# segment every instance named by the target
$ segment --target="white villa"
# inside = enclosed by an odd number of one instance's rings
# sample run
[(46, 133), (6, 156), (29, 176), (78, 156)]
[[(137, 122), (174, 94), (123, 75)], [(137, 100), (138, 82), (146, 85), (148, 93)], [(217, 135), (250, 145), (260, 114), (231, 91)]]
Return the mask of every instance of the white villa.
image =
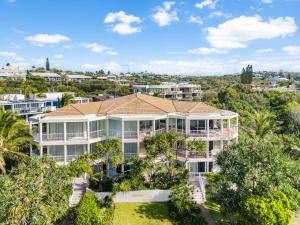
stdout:
[(165, 82), (167, 83), (163, 83), (160, 85), (133, 85), (133, 92), (136, 93), (140, 92), (142, 93), (146, 93), (150, 95), (158, 95), (161, 97), (169, 99), (186, 100), (192, 100), (195, 98), (200, 98), (201, 96), (201, 87), (200, 85), (184, 83), (177, 84), (173, 83), (169, 83)]
[[(172, 130), (186, 135), (190, 140), (195, 139), (203, 140), (207, 142), (207, 150), (205, 154), (194, 153), (187, 150), (184, 143), (180, 143), (173, 148), (176, 153), (176, 158), (179, 163), (186, 162), (190, 172), (209, 172), (217, 169), (215, 163), (217, 154), (231, 141), (237, 140), (238, 136), (238, 114), (230, 111), (221, 110), (205, 104), (201, 102), (188, 102), (173, 100), (169, 100), (138, 93), (109, 100), (84, 104), (72, 104), (52, 112), (31, 117), (30, 127), (35, 140), (38, 144), (39, 148), (31, 148), (31, 155), (37, 155), (41, 156), (46, 155), (52, 158), (59, 164), (66, 164), (85, 152), (92, 152), (96, 149), (96, 144), (104, 141), (108, 138), (117, 138), (121, 140), (124, 158), (134, 156), (144, 158), (146, 154), (143, 142), (144, 138), (152, 135), (158, 132), (166, 132)], [(121, 171), (127, 170), (127, 166), (123, 164), (119, 169)], [(111, 172), (117, 172), (114, 168)], [(33, 125), (34, 122), (37, 126)]]

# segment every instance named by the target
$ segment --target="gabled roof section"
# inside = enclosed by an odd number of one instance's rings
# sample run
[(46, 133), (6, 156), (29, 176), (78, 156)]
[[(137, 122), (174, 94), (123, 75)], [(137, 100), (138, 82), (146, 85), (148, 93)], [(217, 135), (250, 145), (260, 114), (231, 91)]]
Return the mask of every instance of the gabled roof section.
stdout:
[(78, 115), (100, 114), (104, 115), (125, 114), (159, 114), (176, 112), (189, 113), (209, 113), (222, 112), (222, 110), (213, 107), (201, 102), (192, 102), (169, 100), (142, 94), (138, 93), (133, 94), (105, 101), (82, 104), (72, 104), (49, 113), (47, 115), (51, 116)]

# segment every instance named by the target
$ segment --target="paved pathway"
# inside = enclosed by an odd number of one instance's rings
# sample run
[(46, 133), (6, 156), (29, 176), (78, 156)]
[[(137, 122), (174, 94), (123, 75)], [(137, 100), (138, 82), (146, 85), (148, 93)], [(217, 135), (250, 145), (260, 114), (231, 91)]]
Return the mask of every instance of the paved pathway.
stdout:
[(86, 191), (86, 187), (88, 186), (87, 181), (85, 178), (79, 177), (81, 178), (75, 178), (73, 181), (73, 188), (72, 195), (70, 199), (70, 207), (74, 207), (78, 204), (85, 193)]
[(208, 225), (216, 225), (210, 214), (208, 209), (206, 205), (205, 204), (201, 204), (200, 206), (202, 214), (202, 215), (206, 221)]
[(293, 214), (292, 216), (291, 225), (300, 225), (300, 213), (296, 214)]

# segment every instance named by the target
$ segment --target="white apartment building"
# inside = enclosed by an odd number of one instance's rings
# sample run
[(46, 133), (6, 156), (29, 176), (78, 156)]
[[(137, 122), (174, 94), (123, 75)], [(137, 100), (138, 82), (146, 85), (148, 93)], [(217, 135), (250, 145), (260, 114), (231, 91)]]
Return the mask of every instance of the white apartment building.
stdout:
[(142, 93), (146, 93), (150, 95), (158, 95), (161, 97), (169, 99), (188, 100), (192, 100), (195, 98), (200, 98), (201, 96), (201, 87), (200, 85), (184, 83), (177, 84), (173, 83), (163, 83), (160, 85), (133, 85), (133, 92), (136, 93), (140, 92)]
[(60, 75), (56, 73), (48, 72), (31, 72), (30, 74), (33, 76), (37, 77), (41, 77), (45, 79), (46, 81), (50, 81), (61, 82), (62, 79)]
[(90, 80), (92, 80), (92, 78), (93, 77), (84, 75), (76, 74), (68, 74), (70, 75), (66, 75), (66, 79), (69, 81), (76, 82), (80, 82)]
[[(122, 150), (125, 159), (132, 156), (136, 156), (140, 158), (144, 158), (146, 153), (143, 141), (145, 137), (153, 135), (157, 132), (167, 132), (172, 130), (186, 135), (188, 140), (198, 139), (207, 142), (207, 149), (205, 154), (201, 154), (189, 151), (185, 146), (184, 142), (173, 147), (176, 152), (176, 158), (179, 163), (188, 162), (186, 164), (191, 172), (206, 172), (217, 170), (217, 166), (215, 164), (216, 156), (229, 142), (237, 140), (238, 136), (238, 114), (233, 112), (218, 109), (200, 102), (188, 102), (164, 99), (138, 93), (130, 95), (109, 100), (84, 104), (72, 104), (49, 113), (35, 116), (30, 119), (32, 123), (36, 123), (37, 126), (30, 124), (34, 139), (38, 144), (39, 148), (31, 148), (31, 155), (36, 155), (41, 156), (46, 155), (60, 164), (66, 164), (85, 152), (91, 153), (95, 150), (96, 144), (104, 141), (109, 138), (119, 138), (122, 144)], [(127, 166), (122, 164), (120, 171), (126, 170)]]
[(14, 67), (10, 65), (8, 65), (0, 69), (0, 79), (14, 79), (12, 80), (20, 79), (25, 80), (26, 78), (26, 70), (19, 67)]

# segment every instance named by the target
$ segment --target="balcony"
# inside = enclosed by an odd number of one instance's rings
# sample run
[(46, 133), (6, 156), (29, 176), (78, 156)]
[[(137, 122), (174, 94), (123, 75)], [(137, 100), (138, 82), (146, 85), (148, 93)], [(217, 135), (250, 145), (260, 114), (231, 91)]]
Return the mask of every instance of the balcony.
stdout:
[(117, 130), (112, 130), (112, 128), (109, 132), (109, 137), (112, 138), (117, 138), (121, 139), (122, 138), (122, 134), (121, 131)]
[(137, 135), (138, 137), (137, 132), (138, 131), (124, 131), (124, 138), (127, 139), (137, 139)]
[(153, 130), (151, 129), (143, 129), (145, 130), (140, 130), (139, 135), (140, 138), (142, 139), (146, 137), (152, 136), (153, 134)]
[(106, 130), (98, 130), (96, 131), (91, 131), (89, 137), (93, 139), (94, 138), (99, 138), (107, 136), (106, 135)]
[(127, 158), (138, 157), (137, 153), (124, 153), (124, 158)]
[(83, 139), (85, 138), (85, 133), (81, 132), (77, 133), (67, 133), (66, 137), (67, 135), (67, 140), (70, 140)]
[(64, 133), (43, 133), (42, 136), (42, 140), (45, 141), (55, 141), (64, 140)]
[(175, 150), (176, 152), (176, 156), (179, 158), (185, 158), (183, 159), (189, 158), (193, 159), (202, 158), (206, 158), (208, 154), (204, 153), (193, 152), (183, 148), (184, 149), (179, 149)]
[(189, 135), (191, 137), (195, 137), (210, 138), (223, 139), (232, 137), (236, 136), (238, 132), (238, 128), (236, 127), (232, 128), (224, 128), (223, 130), (219, 129), (209, 129), (208, 131), (206, 130), (190, 130)]

